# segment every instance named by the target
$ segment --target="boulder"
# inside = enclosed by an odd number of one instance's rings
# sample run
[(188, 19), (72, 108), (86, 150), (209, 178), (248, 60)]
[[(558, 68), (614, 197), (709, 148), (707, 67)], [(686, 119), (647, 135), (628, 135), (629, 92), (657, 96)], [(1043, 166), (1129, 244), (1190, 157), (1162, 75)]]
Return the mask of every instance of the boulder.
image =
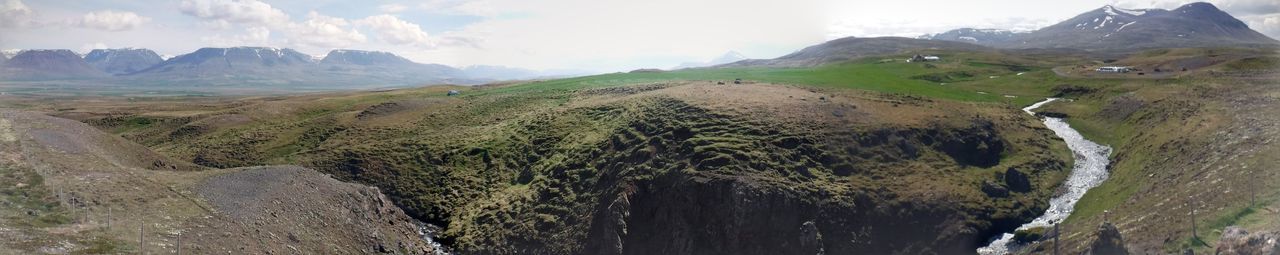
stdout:
[(1088, 254), (1101, 254), (1114, 255), (1129, 254), (1127, 250), (1124, 246), (1124, 241), (1118, 229), (1111, 223), (1107, 222), (1099, 226), (1096, 234), (1096, 238), (1091, 242)]
[(800, 242), (801, 250), (807, 253), (816, 254), (825, 254), (822, 244), (822, 237), (814, 221), (807, 221), (802, 224), (801, 229)]
[(981, 189), (987, 196), (997, 198), (1009, 197), (1009, 190), (1003, 186), (996, 183), (989, 181), (985, 181), (982, 186)]
[(1239, 227), (1233, 226), (1226, 228), (1216, 247), (1216, 254), (1249, 254), (1272, 255), (1280, 255), (1280, 233), (1272, 232), (1267, 232), (1250, 234), (1245, 230)]

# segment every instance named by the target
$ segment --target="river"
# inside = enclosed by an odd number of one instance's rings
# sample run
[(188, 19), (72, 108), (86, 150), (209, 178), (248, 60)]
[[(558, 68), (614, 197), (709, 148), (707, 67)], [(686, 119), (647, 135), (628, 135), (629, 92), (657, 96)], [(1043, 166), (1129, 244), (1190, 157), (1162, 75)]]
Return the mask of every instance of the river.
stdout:
[[(1071, 172), (1067, 180), (1063, 183), (1065, 191), (1050, 200), (1050, 208), (1042, 215), (1016, 229), (1022, 230), (1040, 227), (1052, 227), (1054, 223), (1058, 223), (1066, 219), (1074, 209), (1075, 205), (1089, 189), (1097, 186), (1108, 178), (1107, 166), (1112, 148), (1085, 139), (1079, 132), (1072, 128), (1062, 118), (1045, 117), (1043, 123), (1066, 142), (1069, 149), (1073, 152), (1074, 162)], [(1013, 233), (1005, 233), (985, 247), (979, 248), (977, 252), (984, 255), (1007, 254), (1024, 244), (1012, 243)], [(1029, 114), (1035, 114), (1032, 110), (1059, 99), (1055, 98), (1049, 98), (1022, 109)]]

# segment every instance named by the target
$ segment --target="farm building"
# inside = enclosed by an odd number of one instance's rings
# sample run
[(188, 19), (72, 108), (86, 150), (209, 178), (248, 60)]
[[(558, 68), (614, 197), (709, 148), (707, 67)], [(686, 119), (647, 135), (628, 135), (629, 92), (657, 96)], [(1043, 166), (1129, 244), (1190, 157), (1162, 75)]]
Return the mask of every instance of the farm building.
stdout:
[(927, 55), (914, 55), (914, 56), (907, 60), (907, 62), (925, 62), (938, 61), (941, 59), (937, 56)]
[(1105, 66), (1097, 69), (1094, 71), (1101, 73), (1128, 73), (1132, 69), (1128, 67), (1114, 66)]

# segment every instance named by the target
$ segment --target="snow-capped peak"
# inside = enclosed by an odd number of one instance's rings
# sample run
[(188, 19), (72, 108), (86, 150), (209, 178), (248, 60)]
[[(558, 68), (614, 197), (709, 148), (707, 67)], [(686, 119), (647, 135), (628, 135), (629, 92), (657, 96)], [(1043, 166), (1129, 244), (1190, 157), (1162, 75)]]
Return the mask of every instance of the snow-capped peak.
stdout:
[(1126, 9), (1116, 8), (1116, 11), (1119, 11), (1130, 15), (1137, 16), (1141, 16), (1145, 14), (1149, 10), (1147, 9)]
[(23, 51), (22, 49), (8, 49), (4, 50), (0, 50), (0, 54), (4, 54), (6, 58), (12, 58), (17, 55)]
[(1104, 12), (1108, 14), (1109, 15), (1120, 15), (1115, 12), (1115, 8), (1110, 5), (1107, 5), (1102, 8)]
[(1141, 16), (1147, 13), (1147, 9), (1129, 9), (1117, 8), (1110, 5), (1107, 5), (1102, 8), (1104, 12), (1111, 16), (1116, 16), (1121, 15), (1121, 13), (1132, 16)]

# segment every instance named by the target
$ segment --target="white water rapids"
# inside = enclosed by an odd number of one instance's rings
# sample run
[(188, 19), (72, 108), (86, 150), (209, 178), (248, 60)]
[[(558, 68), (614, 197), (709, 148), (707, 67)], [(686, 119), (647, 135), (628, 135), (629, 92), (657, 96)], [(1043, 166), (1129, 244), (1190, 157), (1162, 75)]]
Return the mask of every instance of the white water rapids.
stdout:
[[(1068, 179), (1063, 183), (1065, 190), (1062, 194), (1051, 199), (1049, 209), (1041, 216), (1017, 228), (1023, 230), (1039, 227), (1052, 227), (1054, 223), (1058, 223), (1067, 218), (1074, 209), (1075, 205), (1088, 190), (1099, 185), (1108, 177), (1107, 166), (1109, 162), (1108, 158), (1112, 148), (1087, 140), (1077, 131), (1073, 129), (1061, 118), (1045, 117), (1044, 124), (1067, 143), (1068, 148), (1074, 153), (1074, 164)], [(1011, 233), (1005, 233), (1000, 237), (992, 241), (990, 245), (978, 249), (977, 253), (985, 255), (1008, 254), (1022, 244), (1010, 242), (1015, 235)], [(1022, 109), (1027, 113), (1034, 114), (1033, 110), (1058, 99), (1049, 98)]]

